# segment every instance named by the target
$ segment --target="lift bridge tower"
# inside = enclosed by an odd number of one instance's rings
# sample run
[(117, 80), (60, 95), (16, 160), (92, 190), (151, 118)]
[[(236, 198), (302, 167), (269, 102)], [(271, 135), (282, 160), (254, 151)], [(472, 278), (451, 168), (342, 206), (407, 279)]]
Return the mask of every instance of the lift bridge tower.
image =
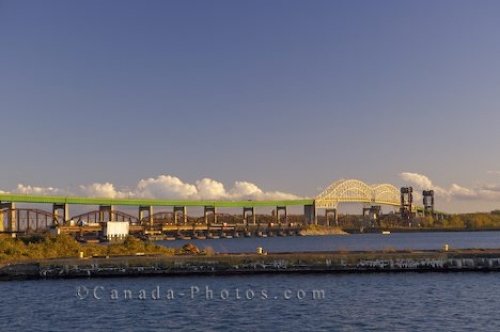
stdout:
[(431, 215), (431, 217), (434, 213), (434, 190), (424, 190), (423, 193), (423, 201), (424, 213), (426, 216)]
[(413, 188), (411, 187), (402, 187), (400, 191), (401, 196), (401, 202), (400, 211), (402, 220), (405, 221), (411, 222), (413, 210)]

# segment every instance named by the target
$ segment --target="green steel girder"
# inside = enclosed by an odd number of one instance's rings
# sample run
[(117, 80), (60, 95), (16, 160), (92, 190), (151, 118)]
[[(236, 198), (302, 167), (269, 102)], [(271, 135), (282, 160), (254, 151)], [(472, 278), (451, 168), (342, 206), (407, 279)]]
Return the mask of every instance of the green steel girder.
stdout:
[(18, 194), (0, 194), (0, 202), (30, 203), (53, 204), (97, 205), (135, 206), (199, 206), (197, 207), (210, 206), (225, 208), (248, 207), (265, 207), (288, 206), (293, 206), (310, 205), (314, 204), (314, 199), (282, 200), (267, 200), (261, 201), (247, 200), (229, 201), (207, 200), (173, 200), (145, 199), (125, 198), (121, 199), (101, 198), (75, 197), (26, 195)]

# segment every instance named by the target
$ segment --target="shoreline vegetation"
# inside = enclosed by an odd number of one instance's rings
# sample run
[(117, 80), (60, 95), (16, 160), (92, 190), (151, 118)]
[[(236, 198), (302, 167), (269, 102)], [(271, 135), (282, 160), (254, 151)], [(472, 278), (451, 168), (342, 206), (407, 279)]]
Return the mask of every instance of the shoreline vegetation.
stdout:
[(339, 235), (347, 235), (350, 234), (344, 231), (339, 227), (328, 227), (320, 225), (308, 225), (299, 231), (299, 235), (302, 236), (318, 236)]
[[(387, 230), (397, 232), (456, 231), (483, 231), (500, 230), (500, 210), (494, 210), (490, 212), (481, 212), (443, 215), (439, 217), (437, 216), (416, 216), (410, 221), (403, 222), (398, 213), (392, 213), (381, 215), (377, 221), (373, 223), (366, 219), (358, 215), (349, 215), (339, 214), (338, 219), (338, 226), (348, 233), (357, 232), (361, 229), (368, 233), (371, 229), (376, 231), (381, 230)], [(325, 225), (327, 222), (325, 215), (316, 217), (319, 225)], [(300, 222), (299, 217), (295, 217), (294, 222)]]
[[(7, 263), (11, 263), (32, 260), (49, 259), (65, 257), (78, 257), (81, 255), (84, 257), (101, 256), (146, 255), (165, 255), (170, 256), (188, 254), (197, 254), (214, 255), (213, 249), (209, 248), (202, 250), (191, 244), (176, 249), (158, 245), (151, 241), (145, 241), (129, 235), (123, 242), (102, 244), (94, 243), (84, 243), (78, 242), (72, 235), (62, 234), (56, 236), (48, 234), (35, 235), (27, 237), (12, 238), (6, 234), (0, 235), (0, 265)], [(300, 231), (300, 235), (304, 236), (333, 235), (345, 235), (349, 234), (336, 227), (328, 227), (317, 225), (310, 225)]]
[(0, 236), (0, 266), (11, 263), (16, 263), (26, 261), (61, 258), (64, 257), (78, 257), (81, 255), (84, 257), (103, 257), (144, 254), (145, 255), (162, 255), (169, 256), (178, 254), (195, 253), (201, 252), (197, 247), (191, 246), (179, 249), (168, 248), (148, 241), (143, 241), (131, 236), (127, 237), (123, 242), (119, 243), (100, 244), (94, 243), (81, 243), (75, 240), (72, 236), (63, 234), (57, 236), (48, 234), (27, 237), (13, 238), (6, 235)]

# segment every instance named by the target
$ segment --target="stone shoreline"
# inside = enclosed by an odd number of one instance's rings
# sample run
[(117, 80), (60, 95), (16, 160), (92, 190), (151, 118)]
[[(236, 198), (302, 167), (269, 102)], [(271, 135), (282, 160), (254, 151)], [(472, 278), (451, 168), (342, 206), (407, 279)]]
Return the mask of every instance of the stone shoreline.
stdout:
[(5, 265), (0, 268), (0, 280), (45, 279), (153, 276), (204, 275), (229, 275), (275, 273), (344, 273), (387, 272), (450, 272), (481, 271), (500, 271), (500, 249), (489, 250), (472, 249), (468, 250), (445, 251), (343, 252), (297, 253), (275, 253), (266, 255), (250, 254), (219, 254), (211, 256), (192, 255), (174, 256), (128, 256), (103, 258), (66, 258), (28, 262)]

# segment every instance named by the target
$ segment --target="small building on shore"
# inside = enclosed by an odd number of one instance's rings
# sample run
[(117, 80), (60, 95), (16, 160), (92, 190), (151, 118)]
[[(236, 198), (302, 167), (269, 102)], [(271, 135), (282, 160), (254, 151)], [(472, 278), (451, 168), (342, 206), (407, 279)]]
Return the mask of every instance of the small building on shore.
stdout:
[(103, 224), (103, 235), (108, 241), (115, 240), (121, 240), (126, 238), (129, 234), (129, 222), (117, 221), (109, 221)]

